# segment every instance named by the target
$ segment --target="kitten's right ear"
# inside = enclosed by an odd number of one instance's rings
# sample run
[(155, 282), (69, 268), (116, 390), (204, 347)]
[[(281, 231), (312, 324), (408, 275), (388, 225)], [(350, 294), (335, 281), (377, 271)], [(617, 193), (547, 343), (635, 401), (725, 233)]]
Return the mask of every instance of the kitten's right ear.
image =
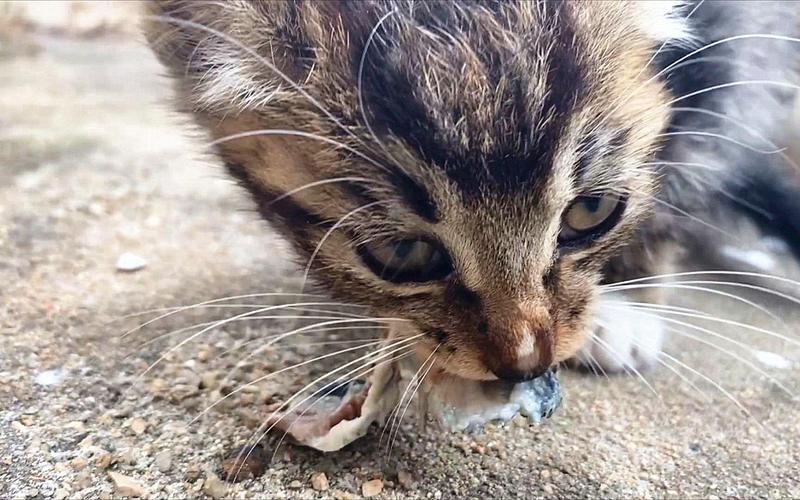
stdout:
[(282, 90), (281, 79), (275, 70), (282, 72), (294, 81), (301, 81), (310, 69), (314, 54), (304, 34), (308, 20), (303, 18), (317, 10), (295, 0), (256, 2), (233, 0), (222, 2), (201, 2), (190, 0), (150, 0), (145, 3), (144, 32), (150, 46), (178, 83), (180, 89), (193, 108), (222, 111), (254, 109), (275, 97)]

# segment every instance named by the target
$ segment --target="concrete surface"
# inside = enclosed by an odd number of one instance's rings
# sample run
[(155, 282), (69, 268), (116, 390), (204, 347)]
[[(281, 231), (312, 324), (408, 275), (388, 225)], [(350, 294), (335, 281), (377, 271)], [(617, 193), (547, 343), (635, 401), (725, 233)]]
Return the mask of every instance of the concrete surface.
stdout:
[[(698, 387), (692, 388), (663, 366), (646, 375), (657, 396), (635, 377), (597, 377), (571, 372), (562, 374), (566, 402), (554, 419), (538, 427), (511, 426), (472, 436), (418, 430), (408, 416), (390, 455), (379, 443), (380, 430), (338, 454), (326, 455), (284, 444), (263, 476), (226, 488), (214, 474), (226, 453), (250, 438), (264, 404), (283, 399), (325, 367), (309, 367), (240, 394), (188, 425), (205, 407), (219, 397), (221, 382), (232, 387), (320, 351), (297, 341), (294, 346), (270, 349), (234, 366), (259, 343), (225, 354), (238, 343), (287, 330), (287, 321), (234, 322), (182, 345), (141, 379), (139, 373), (187, 336), (180, 333), (142, 345), (176, 328), (227, 317), (241, 309), (198, 309), (164, 319), (122, 339), (123, 332), (156, 314), (119, 320), (121, 316), (151, 308), (186, 304), (231, 295), (296, 289), (298, 277), (281, 243), (249, 209), (249, 204), (201, 152), (202, 138), (189, 139), (181, 123), (160, 104), (167, 92), (158, 67), (145, 48), (132, 42), (45, 40), (39, 55), (5, 58), (0, 64), (0, 497), (107, 498), (124, 494), (179, 498), (205, 495), (243, 497), (297, 496), (346, 498), (361, 495), (364, 482), (380, 478), (384, 497), (800, 497), (800, 403), (778, 388), (776, 381), (800, 393), (800, 348), (718, 322), (706, 325), (761, 350), (778, 353), (791, 364), (783, 367), (729, 345), (746, 363), (704, 344), (685, 339), (671, 341), (668, 352), (721, 386), (717, 387), (684, 368), (678, 370)], [(783, 326), (739, 302), (684, 292), (683, 301), (723, 317), (796, 334), (800, 318), (796, 307), (756, 297), (785, 321)], [(146, 259), (146, 268), (128, 274), (115, 271), (116, 260), (126, 251)], [(330, 489), (313, 490), (311, 475), (324, 471)], [(748, 414), (739, 410), (726, 394), (743, 404)]]

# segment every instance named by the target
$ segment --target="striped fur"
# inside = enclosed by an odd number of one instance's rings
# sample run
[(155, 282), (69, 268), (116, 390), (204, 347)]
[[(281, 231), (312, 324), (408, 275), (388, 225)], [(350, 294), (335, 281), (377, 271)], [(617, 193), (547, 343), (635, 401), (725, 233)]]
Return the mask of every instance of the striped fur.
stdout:
[[(585, 340), (597, 288), (609, 261), (627, 244), (650, 211), (657, 180), (652, 168), (643, 167), (659, 149), (658, 134), (667, 127), (669, 94), (648, 63), (655, 49), (671, 37), (692, 38), (675, 9), (686, 10), (682, 2), (541, 2), (528, 0), (435, 2), (373, 1), (192, 2), (172, 0), (152, 3), (146, 31), (153, 48), (174, 77), (179, 106), (219, 141), (218, 153), (232, 173), (253, 196), (262, 214), (292, 242), (302, 265), (314, 254), (311, 270), (318, 283), (340, 298), (372, 306), (383, 315), (398, 315), (412, 320), (413, 329), (431, 334), (419, 353), (426, 356), (436, 344), (449, 372), (474, 379), (529, 377), (575, 353)], [(395, 284), (380, 279), (360, 260), (358, 245), (400, 235), (424, 236), (440, 243), (448, 252), (456, 272), (437, 282)], [(563, 211), (578, 194), (600, 191), (622, 193), (628, 200), (619, 224), (590, 245), (572, 253), (559, 250), (557, 240)], [(230, 137), (264, 129), (270, 132)], [(303, 190), (306, 184), (331, 180)]]

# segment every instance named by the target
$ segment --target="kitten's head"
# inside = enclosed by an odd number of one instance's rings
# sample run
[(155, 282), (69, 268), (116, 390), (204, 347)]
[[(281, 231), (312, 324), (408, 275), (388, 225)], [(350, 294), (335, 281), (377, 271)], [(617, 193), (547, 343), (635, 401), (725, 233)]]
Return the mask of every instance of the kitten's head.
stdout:
[(311, 273), (338, 297), (373, 307), (380, 315), (407, 318), (409, 329), (427, 334), (418, 351), (425, 356), (439, 344), (436, 357), (451, 374), (474, 379), (527, 379), (573, 354), (583, 342), (603, 265), (629, 238), (651, 205), (655, 178), (648, 165), (667, 119), (666, 93), (647, 65), (656, 48), (669, 37), (685, 35), (672, 2), (538, 2), (528, 1), (460, 2), (364, 1), (298, 2), (163, 2), (151, 4), (151, 14), (173, 17), (147, 20), (149, 41), (175, 78), (181, 102), (219, 142), (217, 150), (235, 176), (250, 190), (262, 212), (294, 245), (303, 263), (313, 257)]

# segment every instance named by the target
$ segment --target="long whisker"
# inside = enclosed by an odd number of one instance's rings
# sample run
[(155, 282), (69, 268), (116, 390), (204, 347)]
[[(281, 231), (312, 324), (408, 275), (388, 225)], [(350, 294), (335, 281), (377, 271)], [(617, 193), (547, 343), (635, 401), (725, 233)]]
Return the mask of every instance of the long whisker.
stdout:
[(763, 154), (778, 154), (784, 152), (786, 148), (767, 150), (754, 147), (744, 142), (722, 134), (702, 131), (673, 131), (659, 134), (655, 137), (697, 136), (704, 137), (708, 137), (725, 141), (755, 152)]
[[(323, 297), (319, 295), (292, 293), (286, 293), (277, 292), (273, 293), (258, 293), (232, 296), (214, 299), (201, 302), (190, 305), (173, 308), (169, 308), (168, 312), (151, 319), (129, 330), (120, 336), (124, 338), (137, 331), (153, 323), (165, 318), (172, 316), (181, 312), (206, 306), (212, 304), (233, 300), (262, 297), (300, 297), (304, 296), (309, 297)], [(158, 309), (136, 313), (136, 315), (160, 311)]]
[[(674, 69), (680, 64), (696, 55), (719, 45), (739, 40), (750, 39), (767, 39), (797, 43), (800, 42), (800, 38), (796, 38), (782, 35), (764, 34), (743, 34), (729, 37), (709, 43), (685, 55), (674, 61), (653, 75), (640, 85), (638, 88), (642, 88), (656, 80)], [(604, 116), (593, 130), (595, 131), (617, 110), (631, 99), (636, 94), (636, 92), (626, 93), (626, 98), (621, 102), (614, 106)], [(667, 105), (677, 102), (678, 101), (673, 101)]]
[[(625, 98), (617, 98), (612, 104), (611, 109), (607, 112), (598, 120), (598, 124), (593, 128), (590, 134), (596, 132), (611, 116), (616, 111), (630, 99), (630, 97)], [(638, 80), (641, 75), (647, 70), (666, 46), (670, 44), (670, 40), (665, 40), (651, 56), (649, 60), (643, 65), (635, 76), (633, 80)], [(624, 96), (632, 96), (638, 89), (642, 88), (651, 82), (654, 78), (651, 78), (631, 92), (630, 84), (621, 95)], [(706, 0), (700, 0), (683, 20), (688, 21), (703, 4)]]
[[(148, 340), (137, 346), (137, 352), (168, 337), (182, 333), (197, 328), (201, 328), (217, 324), (221, 320), (216, 320), (195, 324), (170, 331)], [(265, 316), (250, 316), (236, 319), (235, 322), (244, 321), (251, 321), (273, 319), (287, 320), (291, 319), (318, 320), (325, 320), (344, 319), (336, 316), (319, 316), (297, 315), (267, 315)]]
[(431, 362), (420, 379), (417, 382), (408, 399), (399, 418), (395, 423), (393, 436), (390, 436), (388, 454), (390, 456), (398, 435), (402, 421), (415, 395), (423, 385), (425, 379), (429, 374), (435, 363), (435, 359), (431, 359), (441, 345), (442, 344), (437, 344), (429, 358)]
[(702, 163), (692, 162), (685, 162), (663, 161), (654, 161), (652, 162), (646, 162), (639, 165), (644, 166), (662, 166), (660, 165), (669, 166), (692, 166), (712, 171), (720, 171), (722, 168)]
[[(244, 357), (240, 359), (222, 381), (226, 382), (234, 375), (234, 371), (240, 367), (245, 365), (247, 361), (258, 355), (266, 349), (270, 347), (273, 343), (268, 343), (258, 347)], [(311, 329), (303, 333), (317, 332), (322, 333), (327, 333), (334, 330), (346, 330), (350, 331), (359, 329), (366, 330), (388, 329), (391, 327), (385, 326), (374, 326), (370, 325), (368, 326), (326, 327), (318, 329)], [(243, 342), (221, 353), (221, 355), (225, 355), (257, 342), (262, 342), (267, 338), (274, 338), (278, 335), (273, 335), (263, 338), (258, 338)]]
[[(237, 321), (268, 319), (322, 319), (321, 317), (317, 317), (305, 315), (279, 315), (255, 316), (263, 312), (278, 309), (288, 309), (295, 311), (323, 312), (335, 316), (329, 319), (346, 318), (358, 318), (366, 320), (374, 319), (372, 317), (361, 315), (354, 315), (347, 313), (340, 314), (334, 311), (320, 311), (315, 309), (299, 307), (304, 304), (310, 304), (330, 306), (338, 306), (337, 302), (316, 302), (314, 303), (306, 303), (284, 304), (269, 306), (255, 306), (259, 309), (249, 311), (249, 313), (244, 315), (238, 315), (230, 321), (232, 322)], [(191, 330), (195, 328), (218, 324), (220, 320), (205, 322), (192, 325), (169, 331), (145, 342), (139, 346), (140, 350), (164, 338)]]
[[(656, 357), (656, 362), (663, 366), (669, 370), (677, 376), (691, 388), (701, 395), (705, 402), (709, 403), (713, 400), (707, 393), (698, 387), (698, 386), (682, 373), (674, 367), (659, 357)], [(634, 341), (635, 345), (639, 346), (642, 345)]]
[[(318, 330), (309, 330), (303, 333), (305, 334), (314, 332), (327, 333), (333, 331), (339, 331), (343, 330), (347, 331), (362, 330), (381, 330), (390, 329), (390, 326), (380, 325), (367, 325), (365, 326), (352, 326), (330, 327), (325, 327)], [(254, 343), (262, 342), (266, 339), (273, 338), (278, 334), (255, 338), (245, 341), (223, 351), (219, 355), (220, 357), (225, 356)], [(239, 364), (256, 355), (268, 346), (261, 346), (237, 363)], [(295, 346), (299, 344), (292, 343), (291, 345)]]
[(146, 18), (169, 24), (175, 24), (186, 27), (201, 30), (218, 37), (240, 48), (256, 59), (262, 64), (284, 81), (307, 100), (334, 123), (343, 131), (361, 144), (364, 142), (329, 111), (317, 100), (275, 65), (259, 54), (254, 50), (232, 37), (222, 32), (199, 23), (188, 20), (176, 18), (168, 16), (150, 15), (144, 17)]
[[(196, 422), (214, 408), (229, 398), (242, 391), (259, 383), (270, 379), (281, 374), (312, 363), (346, 353), (355, 351), (380, 344), (381, 340), (365, 344), (343, 349), (335, 352), (322, 355), (297, 363), (262, 376), (256, 379), (242, 385), (222, 397), (195, 416), (189, 423), (190, 425)], [(364, 359), (364, 355), (362, 357), (358, 359)], [(370, 353), (368, 356), (375, 353)]]
[[(771, 318), (783, 323), (782, 319), (778, 317), (767, 308), (747, 299), (734, 294), (710, 288), (697, 286), (693, 286), (691, 281), (686, 282), (672, 282), (652, 284), (639, 284), (625, 285), (613, 288), (613, 290), (601, 290), (600, 293), (625, 290), (648, 289), (673, 289), (697, 291), (728, 298), (745, 304), (765, 314)], [(716, 284), (719, 282), (709, 282), (697, 281), (698, 284), (706, 283), (711, 284)]]
[(277, 135), (278, 136), (296, 136), (319, 141), (336, 146), (349, 152), (381, 169), (386, 169), (385, 165), (382, 164), (372, 158), (352, 147), (339, 141), (317, 134), (299, 130), (285, 129), (258, 129), (231, 134), (212, 141), (206, 146), (210, 148), (223, 143), (235, 140), (252, 137)]
[(779, 276), (753, 272), (718, 270), (706, 270), (702, 271), (688, 271), (655, 275), (637, 278), (609, 284), (603, 286), (606, 287), (631, 284), (655, 280), (665, 279), (688, 276), (711, 275), (738, 276), (753, 277), (778, 281), (800, 287), (800, 282)]
[[(663, 351), (658, 355), (665, 357), (674, 363), (689, 371), (712, 385), (739, 408), (747, 417), (752, 417), (751, 413), (747, 409), (741, 402), (722, 386), (711, 378), (703, 373), (693, 368), (674, 357)], [(762, 425), (756, 421), (756, 425)]]
[(346, 177), (340, 177), (329, 179), (325, 179), (313, 182), (311, 182), (297, 188), (291, 190), (279, 196), (271, 201), (268, 206), (275, 204), (282, 200), (302, 191), (324, 185), (346, 182), (370, 184), (376, 184), (384, 187), (388, 187), (386, 183), (379, 182), (374, 179), (353, 176), (349, 177), (345, 176)]
[[(197, 305), (190, 306), (194, 309), (238, 309), (267, 307), (273, 304), (247, 303), (234, 303), (232, 304), (217, 304)], [(155, 308), (134, 313), (130, 313), (119, 317), (118, 320), (150, 314), (157, 313), (185, 310), (187, 306), (173, 306), (171, 307), (165, 307)], [(362, 317), (362, 315), (340, 311), (302, 308), (291, 308), (296, 311), (320, 312), (345, 315), (353, 317)], [(336, 303), (337, 307), (351, 307), (366, 308), (366, 306), (342, 303)], [(324, 295), (309, 295), (309, 297), (315, 297), (324, 298)]]
[[(712, 280), (684, 280), (682, 281), (671, 281), (666, 283), (666, 285), (714, 285), (748, 289), (758, 291), (770, 295), (775, 296), (794, 303), (800, 306), (800, 298), (779, 291), (764, 287), (747, 283), (732, 282)], [(765, 312), (769, 313), (771, 317), (780, 321), (780, 318), (770, 313), (765, 309), (759, 308)], [(647, 286), (642, 284), (629, 285), (634, 288)], [(740, 299), (740, 301), (747, 303), (743, 298), (734, 295), (732, 298)], [(702, 290), (707, 291), (720, 292), (712, 289), (701, 288)], [(628, 285), (624, 285), (618, 289), (625, 289)], [(758, 305), (751, 302), (750, 305)]]
[(301, 287), (301, 291), (305, 289), (306, 283), (314, 260), (324, 244), (337, 228), (341, 226), (348, 218), (362, 211), (377, 205), (388, 203), (388, 200), (380, 200), (374, 202), (368, 203), (350, 211), (340, 218), (323, 236), (312, 253), (305, 268), (303, 280)]
[[(385, 425), (380, 437), (379, 442), (383, 442), (383, 437), (386, 430), (393, 427), (402, 404), (410, 390), (420, 375), (426, 365), (433, 357), (438, 348), (438, 344), (437, 346), (419, 367), (412, 378), (409, 382), (395, 407), (388, 417), (388, 421), (389, 425)], [(391, 436), (392, 432), (390, 430), (389, 435)]]
[(378, 137), (372, 127), (367, 115), (364, 102), (363, 89), (363, 76), (366, 59), (375, 36), (382, 25), (388, 18), (397, 13), (397, 9), (394, 9), (384, 15), (378, 20), (368, 36), (363, 49), (358, 68), (357, 79), (357, 93), (359, 106), (362, 119), (367, 129), (376, 142), (387, 156), (391, 159), (396, 166), (403, 170), (402, 164), (390, 153), (385, 145)]
[(583, 354), (588, 358), (587, 361), (589, 367), (594, 375), (598, 375), (602, 374), (604, 377), (609, 378), (608, 374), (606, 372), (602, 366), (597, 360), (588, 348)]
[[(666, 317), (660, 314), (648, 313), (646, 308), (636, 306), (632, 309), (635, 309), (641, 314), (702, 332), (730, 343), (747, 351), (752, 353), (752, 348), (743, 343), (714, 331), (699, 326), (691, 323), (681, 321)], [(743, 363), (761, 375), (765, 377), (793, 398), (794, 396), (793, 392), (772, 376), (748, 360), (711, 342), (683, 331), (678, 331), (678, 333), (702, 343), (709, 345)], [(692, 317), (698, 317), (695, 315), (685, 314), (673, 311), (667, 311), (663, 314), (673, 314)], [(713, 317), (705, 316), (699, 316), (699, 319), (706, 320), (713, 320)]]
[[(258, 436), (255, 442), (260, 442), (285, 416), (277, 420), (267, 427), (266, 422), (276, 417), (278, 413), (286, 408), (296, 399), (307, 390), (326, 378), (350, 366), (364, 360), (360, 359), (356, 359), (341, 366), (317, 378), (305, 386), (288, 399), (272, 412), (271, 417), (264, 422), (253, 434)], [(370, 363), (386, 358), (406, 349), (411, 349), (409, 344), (425, 334), (419, 334), (414, 336), (402, 339), (391, 344), (391, 348), (395, 348), (398, 344), (403, 344), (401, 347), (394, 349), (375, 358), (370, 360)], [(300, 401), (296, 406), (300, 406), (323, 391), (329, 384), (317, 391)], [(360, 370), (363, 369), (363, 364), (362, 366), (350, 371), (338, 379), (336, 383)], [(241, 463), (240, 470), (252, 451), (251, 447), (247, 446), (243, 450), (248, 448), (248, 452)]]
[[(130, 387), (133, 387), (156, 366), (174, 352), (191, 341), (204, 333), (213, 329), (241, 318), (284, 307), (283, 305), (279, 305), (246, 312), (224, 320), (219, 321), (213, 325), (206, 327), (190, 336), (171, 348), (143, 371), (134, 381)], [(363, 319), (341, 319), (299, 328), (278, 336), (272, 343), (276, 342), (283, 338), (308, 330), (309, 328), (318, 327), (324, 324), (338, 324), (363, 321)], [(298, 305), (321, 305), (318, 303), (307, 303), (305, 304), (295, 304)], [(391, 320), (403, 321), (402, 319), (395, 318), (391, 318)], [(390, 320), (390, 318), (380, 318), (384, 320)]]
[[(767, 146), (777, 150), (781, 149), (774, 142), (769, 139), (757, 129), (743, 122), (725, 114), (707, 109), (696, 107), (673, 107), (671, 111), (676, 112), (697, 113), (715, 117), (734, 124), (754, 137), (762, 141)], [(784, 154), (785, 159), (790, 163), (797, 165), (789, 156)]]
[[(634, 366), (624, 360), (610, 345), (597, 335), (592, 334), (592, 336), (598, 344), (609, 352), (613, 356), (618, 359), (623, 366), (627, 365), (652, 393), (653, 392), (660, 400), (661, 396), (654, 388)], [(609, 331), (613, 331), (609, 326), (609, 325), (599, 320), (595, 319), (596, 323)]]
[(756, 85), (769, 85), (796, 90), (800, 89), (800, 86), (788, 82), (772, 80), (741, 80), (739, 81), (727, 82), (697, 90), (673, 99), (665, 104), (665, 106), (669, 106), (675, 103), (700, 95), (710, 92), (723, 89), (741, 86)]
[[(732, 320), (711, 316), (704, 315), (699, 318), (707, 321), (735, 326), (767, 335), (779, 339), (796, 346), (800, 346), (800, 341), (769, 330)], [(669, 314), (686, 317), (697, 317), (697, 315), (675, 311), (664, 311), (665, 314)], [(662, 318), (666, 320), (668, 318)]]
[[(797, 397), (789, 388), (754, 363), (740, 355), (730, 350), (724, 348), (699, 336), (680, 330), (673, 328), (667, 328), (671, 331), (677, 334), (708, 346), (730, 357), (754, 370), (755, 372), (764, 377), (774, 384), (792, 398)], [(752, 352), (752, 348), (746, 347), (749, 352)], [(721, 338), (725, 338), (723, 335)]]
[[(311, 396), (317, 399), (310, 403), (291, 423), (276, 444), (272, 457), (273, 462), (281, 445), (296, 422), (315, 406), (324, 398), (336, 391), (369, 374), (378, 368), (388, 363), (393, 363), (410, 356), (414, 354), (413, 348), (410, 348), (402, 353), (386, 359), (366, 368), (362, 371), (351, 376), (347, 374), (340, 377), (336, 380), (323, 386), (319, 391)], [(316, 394), (329, 387), (332, 387), (323, 394), (319, 395)], [(304, 402), (300, 402), (297, 406), (304, 404)], [(268, 434), (269, 430), (263, 434), (264, 435)]]

